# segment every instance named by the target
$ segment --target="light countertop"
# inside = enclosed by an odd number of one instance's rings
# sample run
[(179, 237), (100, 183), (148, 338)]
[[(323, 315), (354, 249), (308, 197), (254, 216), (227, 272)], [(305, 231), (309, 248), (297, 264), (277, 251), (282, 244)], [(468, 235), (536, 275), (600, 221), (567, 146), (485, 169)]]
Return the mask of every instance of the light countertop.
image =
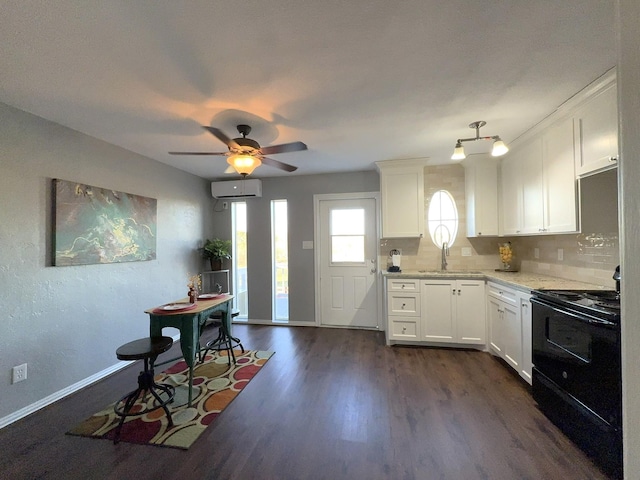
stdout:
[(599, 289), (608, 290), (609, 288), (597, 285), (527, 272), (507, 272), (490, 270), (474, 271), (427, 271), (407, 270), (400, 272), (383, 272), (384, 276), (390, 278), (448, 278), (452, 279), (457, 278), (475, 278), (495, 282), (521, 290), (526, 291), (541, 289), (590, 290), (595, 290)]

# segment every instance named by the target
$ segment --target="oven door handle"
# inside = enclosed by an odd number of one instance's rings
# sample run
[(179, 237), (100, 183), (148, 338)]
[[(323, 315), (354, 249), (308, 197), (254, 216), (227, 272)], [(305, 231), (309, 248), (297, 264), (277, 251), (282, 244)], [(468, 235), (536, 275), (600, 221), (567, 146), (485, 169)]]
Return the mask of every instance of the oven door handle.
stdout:
[[(553, 310), (554, 311), (560, 313), (560, 314), (569, 316), (583, 323), (586, 323), (596, 325), (612, 326), (614, 327), (618, 325), (610, 321), (605, 320), (596, 318), (590, 315), (583, 313), (579, 314), (577, 313), (569, 307), (563, 308), (559, 308), (555, 305), (548, 302), (543, 301), (538, 298), (532, 298), (531, 301), (533, 303), (538, 303)], [(549, 317), (547, 316), (544, 323), (548, 326), (548, 321)]]

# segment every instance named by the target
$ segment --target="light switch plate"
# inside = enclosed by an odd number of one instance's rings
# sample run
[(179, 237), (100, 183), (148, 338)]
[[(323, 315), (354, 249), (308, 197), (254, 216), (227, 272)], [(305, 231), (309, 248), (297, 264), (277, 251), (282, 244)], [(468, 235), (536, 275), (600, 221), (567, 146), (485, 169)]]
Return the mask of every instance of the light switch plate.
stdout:
[(473, 256), (472, 255), (472, 251), (471, 247), (462, 247), (461, 250), (461, 255), (465, 257)]
[(558, 261), (563, 261), (563, 249), (558, 247), (557, 254)]
[(313, 249), (314, 247), (314, 242), (312, 241), (303, 241), (302, 244), (302, 248), (305, 249)]

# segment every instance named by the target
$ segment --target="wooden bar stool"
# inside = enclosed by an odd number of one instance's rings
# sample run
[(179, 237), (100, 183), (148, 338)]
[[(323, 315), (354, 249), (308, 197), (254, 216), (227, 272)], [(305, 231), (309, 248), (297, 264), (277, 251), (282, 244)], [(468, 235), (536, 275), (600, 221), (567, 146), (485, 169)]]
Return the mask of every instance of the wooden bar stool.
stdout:
[[(142, 415), (162, 407), (168, 417), (169, 427), (173, 426), (171, 414), (167, 406), (168, 403), (172, 402), (175, 394), (175, 389), (172, 385), (159, 384), (154, 381), (154, 363), (159, 354), (165, 352), (171, 348), (173, 341), (171, 337), (164, 336), (139, 339), (120, 346), (116, 351), (117, 358), (121, 360), (144, 360), (144, 370), (138, 375), (138, 388), (124, 396), (114, 404), (114, 412), (121, 418), (115, 433), (114, 444), (118, 443), (123, 423), (128, 416)], [(141, 394), (144, 399), (149, 393), (156, 399), (151, 406), (134, 412), (130, 411)], [(165, 398), (161, 398), (161, 393), (165, 393)]]

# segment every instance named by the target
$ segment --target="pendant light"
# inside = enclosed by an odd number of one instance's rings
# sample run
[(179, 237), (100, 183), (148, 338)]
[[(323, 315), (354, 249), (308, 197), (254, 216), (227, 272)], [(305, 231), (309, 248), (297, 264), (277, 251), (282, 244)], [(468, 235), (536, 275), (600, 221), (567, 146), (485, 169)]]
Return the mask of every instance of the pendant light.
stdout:
[(466, 158), (466, 156), (462, 142), (482, 140), (493, 140), (493, 146), (491, 155), (495, 157), (505, 155), (509, 150), (505, 143), (501, 139), (498, 135), (492, 136), (480, 136), (479, 129), (487, 123), (484, 121), (476, 121), (469, 124), (469, 128), (475, 129), (476, 133), (476, 136), (471, 138), (458, 139), (455, 146), (453, 155), (451, 157), (452, 160), (462, 160)]

